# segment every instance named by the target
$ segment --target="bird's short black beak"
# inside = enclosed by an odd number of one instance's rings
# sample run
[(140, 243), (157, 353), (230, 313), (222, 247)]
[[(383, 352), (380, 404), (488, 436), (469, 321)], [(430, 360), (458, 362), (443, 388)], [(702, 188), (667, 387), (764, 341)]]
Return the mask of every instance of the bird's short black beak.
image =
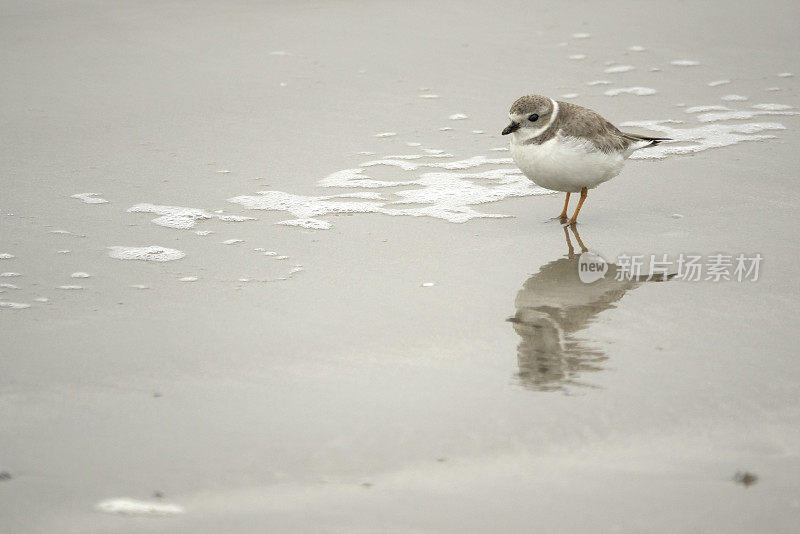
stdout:
[(521, 124), (513, 121), (500, 133), (503, 135), (511, 134), (512, 133), (519, 129)]

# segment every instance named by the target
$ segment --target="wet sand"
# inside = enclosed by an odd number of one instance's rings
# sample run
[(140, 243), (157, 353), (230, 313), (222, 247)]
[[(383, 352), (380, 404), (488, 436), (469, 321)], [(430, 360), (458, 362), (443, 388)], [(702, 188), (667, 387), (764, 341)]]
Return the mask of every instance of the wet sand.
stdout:
[[(26, 309), (0, 308), (0, 473), (0, 530), (11, 532), (588, 532), (793, 532), (800, 516), (797, 325), (797, 115), (766, 115), (701, 123), (686, 107), (718, 105), (745, 112), (764, 102), (798, 107), (798, 78), (779, 73), (799, 73), (796, 5), (711, 2), (700, 5), (607, 6), (598, 2), (528, 4), (301, 4), (83, 4), (7, 3), (3, 6), (0, 104), (5, 134), (1, 145), (0, 250), (0, 271), (21, 274), (1, 278), (0, 301), (31, 305)], [(320, 187), (325, 176), (383, 157), (437, 149), (454, 156), (423, 161), (461, 161), (477, 156), (504, 158), (502, 130), (511, 101), (531, 91), (593, 107), (614, 122), (678, 119), (670, 127), (771, 123), (768, 139), (629, 163), (621, 175), (589, 194), (576, 236), (549, 219), (561, 209), (560, 195), (532, 195), (470, 206), (479, 213), (509, 216), (454, 223), (437, 217), (359, 213), (318, 215), (328, 230), (274, 224), (296, 217), (283, 211), (253, 210), (227, 200), (268, 190), (312, 197), (367, 191), (389, 197), (404, 186), (368, 188)], [(576, 239), (609, 259), (625, 254), (761, 254), (764, 259), (758, 282), (581, 283), (569, 274), (581, 249)], [(97, 504), (117, 497), (181, 507), (182, 513), (143, 517), (97, 511)], [(126, 211), (139, 203), (203, 209), (189, 230), (153, 224), (158, 214)], [(186, 254), (175, 261), (149, 262), (109, 258), (113, 246), (171, 248)], [(378, 164), (364, 172), (376, 180), (407, 181), (423, 172)], [(651, 87), (657, 94), (606, 96), (606, 90)], [(733, 481), (738, 470), (759, 478), (748, 487)], [(88, 204), (73, 195), (91, 192), (109, 202)], [(497, 162), (461, 172), (511, 168)], [(257, 218), (238, 222), (219, 220), (218, 214)], [(498, 188), (490, 179), (469, 177), (465, 181)], [(604, 73), (616, 64), (634, 66), (629, 72)]]

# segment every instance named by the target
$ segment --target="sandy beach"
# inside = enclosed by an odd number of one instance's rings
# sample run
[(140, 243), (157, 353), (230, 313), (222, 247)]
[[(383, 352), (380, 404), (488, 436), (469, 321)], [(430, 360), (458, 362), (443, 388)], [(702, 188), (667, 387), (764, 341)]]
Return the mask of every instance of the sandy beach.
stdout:
[[(800, 516), (800, 428), (798, 343), (797, 189), (800, 112), (799, 6), (791, 2), (616, 3), (598, 2), (176, 2), (2, 2), (0, 22), (0, 117), (0, 518), (0, 533), (491, 533), (795, 533)], [(528, 182), (510, 161), (505, 127), (511, 102), (529, 92), (590, 107), (627, 131), (677, 139), (636, 154), (618, 177), (590, 192), (574, 233), (554, 220), (564, 200)], [(664, 255), (763, 257), (757, 280), (615, 280), (618, 257)], [(577, 277), (581, 245), (613, 264), (604, 280), (585, 285)]]

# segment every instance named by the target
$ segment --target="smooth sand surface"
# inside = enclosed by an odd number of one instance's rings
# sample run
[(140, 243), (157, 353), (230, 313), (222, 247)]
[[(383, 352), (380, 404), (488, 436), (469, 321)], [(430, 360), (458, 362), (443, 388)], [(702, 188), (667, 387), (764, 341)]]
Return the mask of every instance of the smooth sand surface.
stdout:
[[(3, 2), (0, 20), (0, 117), (0, 254), (0, 271), (21, 274), (0, 278), (0, 301), (27, 305), (0, 309), (0, 473), (0, 531), (9, 533), (518, 532), (790, 533), (800, 521), (800, 413), (798, 406), (797, 135), (800, 117), (776, 114), (702, 123), (686, 107), (720, 105), (744, 112), (761, 103), (798, 107), (798, 78), (779, 73), (800, 73), (796, 2), (615, 3), (599, 2), (408, 3), (86, 2)], [(318, 215), (332, 227), (324, 231), (274, 223), (297, 218), (282, 211), (251, 210), (227, 200), (268, 190), (311, 196), (372, 191), (388, 199), (405, 187), (323, 188), (316, 183), (337, 170), (363, 168), (375, 180), (408, 181), (428, 171), (362, 163), (390, 155), (420, 155), (425, 147), (453, 155), (431, 161), (508, 157), (501, 132), (513, 99), (531, 91), (593, 107), (615, 123), (671, 118), (674, 129), (742, 124), (741, 132), (776, 136), (659, 160), (631, 160), (621, 175), (589, 194), (578, 229), (582, 243), (612, 260), (619, 254), (762, 254), (758, 282), (580, 282), (566, 239), (580, 252), (577, 239), (549, 218), (561, 210), (562, 196), (526, 196), (470, 207), (507, 218), (475, 218), (460, 224), (433, 217), (366, 213)], [(154, 225), (157, 214), (126, 211), (138, 203), (204, 209), (193, 229)], [(146, 262), (108, 257), (113, 246), (170, 248), (186, 254), (173, 262)], [(608, 89), (651, 87), (657, 94), (606, 96)], [(759, 477), (747, 487), (732, 480), (739, 470)], [(470, 170), (513, 169), (506, 163), (489, 163)], [(257, 219), (230, 223), (217, 212)], [(629, 72), (605, 73), (613, 65), (632, 65)], [(483, 184), (489, 179), (470, 176), (456, 182)]]

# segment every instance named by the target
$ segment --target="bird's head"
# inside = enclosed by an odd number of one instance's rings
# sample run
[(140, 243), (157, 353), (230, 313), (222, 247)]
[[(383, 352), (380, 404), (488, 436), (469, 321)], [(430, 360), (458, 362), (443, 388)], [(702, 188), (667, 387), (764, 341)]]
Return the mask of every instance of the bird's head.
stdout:
[(502, 135), (514, 134), (515, 140), (523, 140), (536, 137), (542, 133), (549, 127), (557, 112), (558, 104), (550, 98), (540, 95), (525, 95), (514, 102), (509, 111), (510, 124), (502, 131)]

